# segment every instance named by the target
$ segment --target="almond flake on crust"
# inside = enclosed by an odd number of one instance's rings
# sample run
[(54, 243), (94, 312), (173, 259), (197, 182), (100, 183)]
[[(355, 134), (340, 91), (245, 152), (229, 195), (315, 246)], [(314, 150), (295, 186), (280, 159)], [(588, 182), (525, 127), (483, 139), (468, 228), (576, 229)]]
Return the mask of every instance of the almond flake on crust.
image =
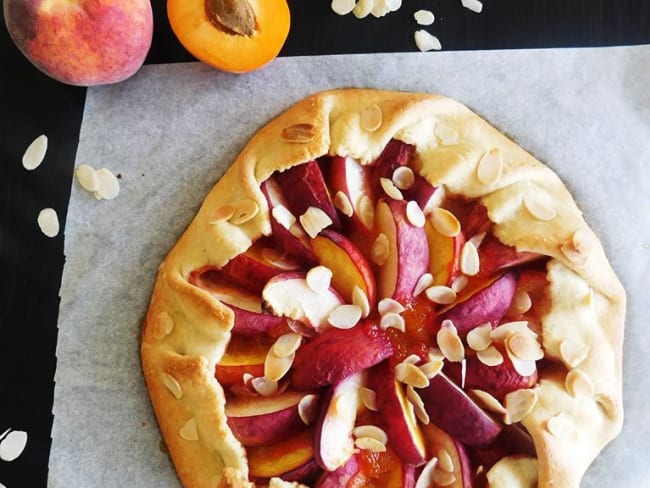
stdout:
[(438, 138), (443, 146), (452, 146), (458, 144), (459, 140), (459, 135), (457, 131), (452, 127), (446, 124), (442, 123), (438, 123), (435, 127), (435, 133)]
[(570, 339), (566, 339), (560, 343), (559, 349), (561, 358), (572, 368), (576, 367), (586, 359), (590, 350), (589, 346), (582, 344)]
[(375, 104), (363, 108), (360, 114), (360, 125), (362, 129), (368, 132), (373, 132), (377, 130), (381, 127), (383, 119), (383, 115), (381, 110), (379, 106)]
[(258, 203), (251, 199), (244, 199), (235, 206), (234, 215), (228, 220), (232, 223), (236, 225), (244, 224), (252, 219), (258, 214), (259, 210)]
[(556, 415), (548, 419), (546, 425), (548, 432), (561, 441), (572, 441), (576, 436), (576, 432), (574, 426), (574, 422), (566, 412), (561, 412)]
[(569, 240), (564, 243), (560, 248), (562, 253), (575, 265), (582, 266), (586, 263), (587, 259), (593, 248), (594, 243), (592, 238), (588, 231), (584, 229), (580, 229), (574, 233)]
[(230, 220), (234, 216), (235, 212), (235, 208), (230, 205), (224, 205), (215, 210), (212, 215), (209, 221), (210, 224), (216, 224)]
[(485, 152), (479, 161), (476, 172), (478, 180), (485, 185), (493, 185), (499, 182), (501, 178), (503, 169), (503, 161), (501, 152), (497, 147)]
[(521, 421), (532, 411), (536, 404), (538, 399), (538, 394), (536, 389), (520, 389), (507, 393), (504, 400), (504, 405), (507, 411), (505, 418), (505, 424), (513, 424)]
[(557, 213), (549, 201), (547, 196), (539, 190), (528, 190), (523, 196), (523, 204), (530, 214), (535, 218), (541, 221), (551, 221), (557, 214)]
[(198, 441), (199, 439), (198, 431), (196, 421), (194, 418), (191, 418), (183, 425), (179, 431), (179, 436), (183, 439), (189, 441)]
[(167, 388), (173, 395), (177, 399), (181, 399), (183, 394), (182, 389), (180, 385), (176, 379), (170, 374), (166, 373), (162, 373), (161, 378), (164, 384)]
[(174, 327), (174, 322), (171, 316), (165, 311), (163, 311), (156, 316), (153, 331), (153, 335), (156, 340), (161, 340), (167, 336), (173, 331)]
[(282, 130), (281, 135), (282, 139), (289, 143), (308, 143), (315, 137), (316, 133), (315, 127), (311, 124), (304, 123), (300, 124), (297, 124), (286, 128)]
[(574, 397), (582, 396), (592, 397), (594, 394), (594, 388), (593, 383), (587, 374), (583, 370), (575, 368), (569, 371), (565, 378), (565, 387), (568, 393)]

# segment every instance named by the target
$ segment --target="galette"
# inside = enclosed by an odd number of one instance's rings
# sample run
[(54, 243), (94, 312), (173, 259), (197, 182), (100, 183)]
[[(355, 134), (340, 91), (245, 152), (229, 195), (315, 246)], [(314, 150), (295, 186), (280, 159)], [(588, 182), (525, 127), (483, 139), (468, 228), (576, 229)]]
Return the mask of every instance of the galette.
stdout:
[(315, 94), (297, 103), (257, 132), (206, 197), (200, 209), (160, 267), (143, 330), (141, 354), (143, 370), (158, 422), (181, 483), (187, 488), (272, 486), (454, 488), (575, 488), (600, 450), (620, 432), (623, 417), (621, 367), (625, 294), (599, 242), (558, 175), (462, 104), (443, 96), (364, 89), (342, 89)]

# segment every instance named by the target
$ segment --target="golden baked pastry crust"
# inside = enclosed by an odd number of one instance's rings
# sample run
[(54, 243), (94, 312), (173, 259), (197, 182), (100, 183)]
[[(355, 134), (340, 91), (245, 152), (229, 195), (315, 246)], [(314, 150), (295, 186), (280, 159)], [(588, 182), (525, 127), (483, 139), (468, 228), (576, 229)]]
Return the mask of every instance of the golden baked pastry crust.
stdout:
[[(433, 95), (360, 89), (347, 89), (318, 93), (299, 102), (256, 133), (218, 183), (206, 197), (198, 213), (160, 267), (143, 330), (141, 351), (143, 370), (158, 421), (182, 484), (187, 488), (223, 486), (250, 487), (245, 451), (226, 424), (224, 392), (214, 376), (215, 365), (224, 353), (233, 323), (232, 311), (203, 290), (188, 283), (189, 272), (206, 265), (220, 267), (249, 248), (256, 239), (271, 233), (268, 206), (259, 185), (273, 173), (327, 154), (353, 157), (366, 164), (374, 160), (392, 138), (416, 145), (417, 170), (435, 186), (444, 185), (449, 192), (479, 200), (487, 207), (495, 236), (506, 244), (552, 257), (547, 265), (552, 308), (542, 319), (544, 353), (563, 362), (568, 372), (578, 367), (592, 381), (594, 394), (572, 396), (566, 391), (564, 371), (550, 376), (539, 375), (539, 402), (523, 422), (533, 438), (538, 455), (539, 487), (577, 487), (590, 462), (621, 429), (623, 419), (621, 365), (625, 294), (607, 259), (600, 243), (586, 223), (571, 196), (556, 174), (463, 105), (451, 99)], [(210, 223), (216, 210), (226, 205), (236, 206), (245, 199), (253, 199), (261, 209), (255, 217), (239, 226), (228, 222)], [(481, 155), (496, 147), (502, 152), (503, 175), (493, 186), (482, 183), (475, 174)], [(528, 191), (542, 192), (558, 214), (549, 221), (536, 219), (521, 201)], [(382, 124), (376, 131), (365, 131), (360, 120), (362, 111), (373, 104), (381, 108)], [(302, 142), (288, 141), (285, 129), (303, 124), (313, 127), (313, 139)], [(439, 138), (450, 127), (458, 139), (450, 143)]]

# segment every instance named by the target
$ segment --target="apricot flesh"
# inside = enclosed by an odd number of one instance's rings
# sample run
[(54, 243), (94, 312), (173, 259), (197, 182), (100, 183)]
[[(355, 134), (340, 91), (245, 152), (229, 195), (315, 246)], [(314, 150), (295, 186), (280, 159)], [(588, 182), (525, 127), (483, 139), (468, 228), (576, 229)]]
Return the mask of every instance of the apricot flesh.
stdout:
[(205, 0), (168, 0), (167, 5), (168, 17), (173, 31), (183, 46), (200, 61), (221, 70), (234, 73), (243, 73), (255, 70), (265, 65), (277, 56), (285, 41), (289, 31), (290, 21), (289, 9), (285, 0), (236, 0), (242, 2), (248, 2), (255, 15), (255, 30), (251, 36), (236, 33), (229, 29), (222, 27), (208, 17)]
[(120, 82), (134, 74), (142, 65), (151, 45), (153, 29), (153, 16), (150, 0), (4, 0), (4, 16), (11, 38), (24, 55), (39, 69), (52, 78), (70, 85), (89, 86)]

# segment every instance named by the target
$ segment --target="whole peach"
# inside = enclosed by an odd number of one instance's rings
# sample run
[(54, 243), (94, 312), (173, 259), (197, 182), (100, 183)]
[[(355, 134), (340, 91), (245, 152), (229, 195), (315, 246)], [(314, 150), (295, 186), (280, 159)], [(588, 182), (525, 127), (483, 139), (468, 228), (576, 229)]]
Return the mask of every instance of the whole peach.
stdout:
[(71, 85), (88, 86), (119, 82), (133, 75), (142, 65), (151, 45), (153, 29), (153, 17), (150, 0), (4, 0), (4, 15), (8, 30), (15, 44), (34, 65), (50, 77)]

